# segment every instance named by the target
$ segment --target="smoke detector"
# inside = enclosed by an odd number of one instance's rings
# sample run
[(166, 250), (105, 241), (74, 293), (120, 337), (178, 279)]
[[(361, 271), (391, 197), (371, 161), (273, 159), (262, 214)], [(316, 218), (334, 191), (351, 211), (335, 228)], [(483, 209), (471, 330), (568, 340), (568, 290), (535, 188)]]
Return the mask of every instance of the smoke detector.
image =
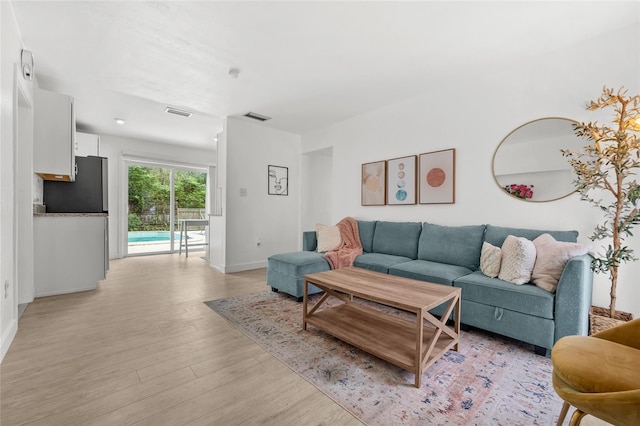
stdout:
[(239, 69), (234, 67), (229, 69), (228, 74), (231, 78), (236, 79), (239, 77), (240, 70)]

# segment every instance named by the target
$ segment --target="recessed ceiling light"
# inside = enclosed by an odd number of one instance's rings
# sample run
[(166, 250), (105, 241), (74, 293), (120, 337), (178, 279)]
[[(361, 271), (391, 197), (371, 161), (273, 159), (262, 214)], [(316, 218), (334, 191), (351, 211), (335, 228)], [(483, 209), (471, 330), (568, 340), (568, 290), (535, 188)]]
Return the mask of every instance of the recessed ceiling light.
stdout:
[(121, 118), (115, 118), (114, 121), (119, 125), (124, 125), (126, 122), (126, 120)]

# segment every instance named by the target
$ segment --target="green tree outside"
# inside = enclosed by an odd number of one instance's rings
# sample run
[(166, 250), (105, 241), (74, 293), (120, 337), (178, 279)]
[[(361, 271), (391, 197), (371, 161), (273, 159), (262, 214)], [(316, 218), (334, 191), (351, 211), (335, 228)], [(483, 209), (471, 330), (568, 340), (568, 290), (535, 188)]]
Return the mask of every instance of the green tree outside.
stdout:
[(175, 200), (176, 208), (205, 208), (206, 194), (206, 173), (189, 171), (176, 171), (175, 196)]
[[(170, 217), (171, 169), (131, 165), (128, 172), (129, 178), (129, 193), (128, 198), (129, 214), (128, 231), (137, 231), (168, 230)], [(177, 170), (175, 174), (175, 180), (174, 191), (176, 208), (191, 208), (204, 209), (206, 200), (206, 173), (201, 172)], [(142, 221), (143, 216), (147, 219)]]

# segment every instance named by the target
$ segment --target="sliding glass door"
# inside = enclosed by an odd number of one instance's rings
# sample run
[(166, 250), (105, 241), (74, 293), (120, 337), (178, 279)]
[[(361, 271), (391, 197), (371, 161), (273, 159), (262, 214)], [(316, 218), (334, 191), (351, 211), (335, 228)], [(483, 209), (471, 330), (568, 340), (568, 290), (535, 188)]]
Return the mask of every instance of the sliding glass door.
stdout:
[[(144, 163), (129, 163), (128, 168), (128, 198), (127, 255), (170, 253), (180, 250), (180, 222), (185, 219), (207, 219), (206, 210), (207, 176), (206, 169), (189, 169), (172, 166)], [(192, 226), (188, 228), (189, 250), (205, 247), (206, 239), (206, 228), (202, 226)]]
[(128, 255), (136, 254), (167, 253), (173, 250), (174, 235), (171, 231), (173, 227), (171, 214), (172, 194), (172, 170), (169, 168), (132, 164), (128, 168)]
[(175, 226), (179, 236), (181, 224), (185, 231), (188, 238), (189, 249), (202, 248), (207, 241), (206, 231), (206, 227), (202, 221), (208, 219), (205, 204), (206, 204), (207, 176), (206, 172), (198, 171), (176, 170), (174, 190), (175, 198), (175, 215), (176, 219)]

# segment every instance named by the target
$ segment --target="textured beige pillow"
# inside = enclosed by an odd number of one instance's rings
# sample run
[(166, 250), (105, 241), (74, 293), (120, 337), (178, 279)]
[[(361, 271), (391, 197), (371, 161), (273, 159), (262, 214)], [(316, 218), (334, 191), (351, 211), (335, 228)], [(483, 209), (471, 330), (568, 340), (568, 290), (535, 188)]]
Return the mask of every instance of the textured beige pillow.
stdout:
[(498, 276), (500, 271), (502, 254), (500, 248), (492, 245), (486, 242), (484, 242), (482, 246), (480, 261), (480, 268), (483, 274), (489, 277), (494, 278)]
[(320, 224), (316, 224), (317, 248), (317, 252), (326, 252), (338, 247), (341, 244), (342, 240), (338, 226), (331, 226)]
[(568, 261), (573, 257), (587, 254), (591, 248), (588, 244), (573, 243), (556, 241), (550, 234), (542, 234), (533, 241), (537, 253), (537, 257), (532, 274), (532, 282), (537, 286), (552, 293), (556, 291), (557, 286), (562, 273)]
[(536, 249), (532, 241), (525, 238), (508, 235), (501, 248), (502, 254), (501, 266), (498, 278), (505, 281), (520, 285), (530, 282), (532, 272), (536, 259)]

